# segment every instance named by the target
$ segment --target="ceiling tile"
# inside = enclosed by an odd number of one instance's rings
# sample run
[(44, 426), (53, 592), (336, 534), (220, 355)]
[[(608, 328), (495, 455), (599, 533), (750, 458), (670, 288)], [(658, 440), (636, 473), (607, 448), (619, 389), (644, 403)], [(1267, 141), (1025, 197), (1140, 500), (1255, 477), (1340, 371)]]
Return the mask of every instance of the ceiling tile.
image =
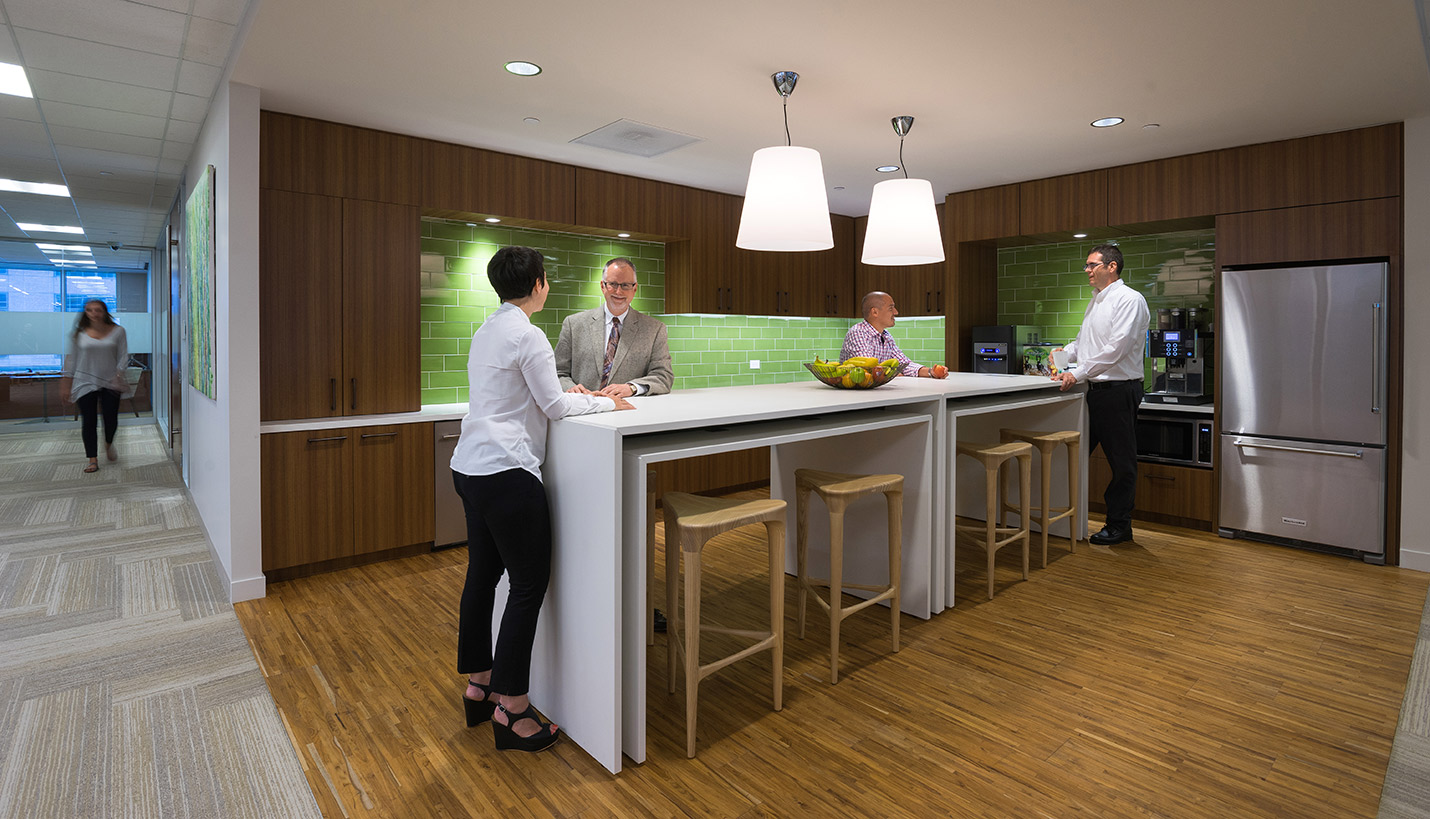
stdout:
[(170, 174), (181, 173), (186, 169), (187, 162), (183, 160), (169, 159), (161, 159), (157, 168), (159, 173), (168, 173)]
[(165, 159), (174, 159), (186, 162), (193, 153), (194, 149), (194, 144), (185, 142), (171, 141), (165, 140), (160, 156)]
[(187, 14), (190, 10), (191, 0), (134, 0), (134, 2), (149, 6)]
[(163, 140), (131, 136), (108, 132), (62, 126), (52, 126), (51, 132), (56, 146), (65, 146), (97, 149), (151, 157), (157, 159), (163, 147)]
[(25, 120), (0, 118), (0, 145), (3, 145), (6, 153), (18, 152), (30, 156), (49, 154), (49, 138), (43, 123)]
[(197, 141), (201, 127), (199, 123), (179, 121), (170, 121), (164, 139), (180, 142), (193, 143)]
[(237, 27), (232, 24), (195, 16), (191, 19), (182, 54), (183, 59), (220, 67), (224, 65), (233, 48)]
[(54, 157), (53, 152), (49, 151), (45, 157), (27, 157), (15, 156), (7, 152), (5, 156), (0, 156), (0, 178), (20, 179), (35, 181), (57, 181), (61, 179), (59, 166)]
[(70, 198), (42, 196), (4, 192), (0, 194), (0, 206), (17, 222), (34, 223), (50, 225), (78, 225), (74, 204)]
[(179, 93), (174, 95), (173, 109), (171, 115), (175, 119), (191, 122), (202, 123), (205, 119), (211, 100), (207, 97), (202, 97), (194, 95)]
[(166, 120), (161, 118), (59, 102), (42, 102), (41, 107), (46, 122), (51, 126), (65, 126), (98, 130), (126, 135), (162, 139), (164, 135)]
[(26, 68), (50, 70), (145, 87), (172, 90), (179, 60), (173, 58), (26, 29), (14, 28), (15, 33), (25, 57)]
[(176, 90), (181, 93), (190, 94), (207, 98), (212, 97), (215, 91), (222, 72), (221, 68), (188, 60), (184, 60), (180, 69), (178, 83)]
[(46, 32), (168, 57), (180, 57), (187, 15), (123, 0), (6, 0), (5, 7), (13, 27)]
[(115, 172), (128, 171), (153, 173), (157, 163), (153, 158), (93, 149), (64, 146), (57, 146), (55, 150), (63, 167), (67, 169), (72, 167), (79, 171), (92, 172), (107, 170)]
[(193, 7), (193, 14), (197, 16), (220, 21), (235, 25), (240, 23), (250, 0), (195, 0)]
[(172, 95), (170, 91), (131, 85), (56, 72), (35, 70), (27, 72), (36, 96), (42, 100), (62, 102), (155, 117), (168, 117)]
[(27, 120), (38, 122), (40, 118), (38, 105), (34, 99), (20, 97), (12, 95), (0, 95), (0, 118)]

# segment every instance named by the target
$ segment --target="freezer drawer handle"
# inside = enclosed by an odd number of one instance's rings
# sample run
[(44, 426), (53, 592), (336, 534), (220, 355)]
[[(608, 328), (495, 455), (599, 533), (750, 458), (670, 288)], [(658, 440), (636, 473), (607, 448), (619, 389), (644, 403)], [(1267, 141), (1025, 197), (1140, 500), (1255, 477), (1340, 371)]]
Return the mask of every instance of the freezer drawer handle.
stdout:
[(1380, 401), (1381, 341), (1382, 336), (1381, 325), (1381, 303), (1377, 302), (1372, 305), (1372, 338), (1373, 344), (1372, 381), (1371, 412), (1378, 415), (1381, 410), (1379, 405)]
[(460, 437), (460, 433), (456, 434), (447, 434), (442, 436), (440, 439), (444, 441), (449, 440), (456, 439)]
[(1235, 441), (1234, 446), (1241, 448), (1257, 448), (1322, 455), (1363, 459), (1363, 451), (1349, 452), (1342, 452), (1313, 449), (1262, 444), (1240, 441)]

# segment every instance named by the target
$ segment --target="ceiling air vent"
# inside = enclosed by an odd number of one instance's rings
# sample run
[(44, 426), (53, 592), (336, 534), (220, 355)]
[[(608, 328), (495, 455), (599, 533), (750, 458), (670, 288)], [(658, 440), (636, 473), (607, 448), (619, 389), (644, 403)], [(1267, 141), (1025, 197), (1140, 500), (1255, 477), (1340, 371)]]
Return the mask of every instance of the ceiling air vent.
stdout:
[(664, 129), (654, 126), (629, 120), (621, 119), (572, 140), (571, 143), (580, 144), (647, 158), (651, 158), (702, 140), (701, 138)]

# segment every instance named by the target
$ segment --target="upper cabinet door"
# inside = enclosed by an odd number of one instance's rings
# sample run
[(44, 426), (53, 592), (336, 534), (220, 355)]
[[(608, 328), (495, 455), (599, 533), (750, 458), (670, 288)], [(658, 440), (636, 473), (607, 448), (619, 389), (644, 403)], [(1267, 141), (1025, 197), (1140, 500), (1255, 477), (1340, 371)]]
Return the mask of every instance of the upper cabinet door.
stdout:
[(575, 225), (575, 170), (573, 166), (440, 142), (426, 142), (424, 156), (424, 207), (473, 214), (485, 214), (512, 219), (525, 219), (568, 225)]
[(1098, 170), (1020, 183), (1019, 188), (1019, 226), (1021, 235), (1032, 236), (1051, 233), (1066, 233), (1107, 226), (1107, 170)]
[(575, 225), (667, 237), (688, 237), (684, 230), (688, 222), (689, 189), (678, 185), (578, 167), (575, 171)]
[(260, 111), (260, 188), (340, 197), (344, 195), (345, 182), (344, 147), (344, 126), (332, 123), (268, 111)]
[(1218, 155), (1215, 151), (1109, 168), (1107, 184), (1107, 223), (1116, 226), (1127, 226), (1158, 221), (1207, 216), (1218, 212), (1217, 195)]
[(344, 197), (418, 206), (423, 205), (423, 150), (425, 141), (406, 136), (344, 125), (343, 134)]
[(1219, 213), (1229, 213), (1398, 196), (1403, 188), (1403, 127), (1400, 122), (1381, 126), (1228, 149), (1219, 151), (1218, 194)]
[(947, 196), (945, 202), (944, 236), (946, 247), (951, 247), (953, 243), (1007, 238), (1020, 235), (1019, 214), (1019, 185), (1012, 184), (995, 187), (954, 193)]
[(347, 416), (420, 410), (419, 217), (418, 207), (357, 200), (344, 200), (342, 236), (343, 282), (341, 302), (323, 306), (343, 318), (343, 411)]
[(339, 198), (275, 190), (260, 191), (260, 418), (265, 421), (342, 415), (343, 276), (342, 202)]

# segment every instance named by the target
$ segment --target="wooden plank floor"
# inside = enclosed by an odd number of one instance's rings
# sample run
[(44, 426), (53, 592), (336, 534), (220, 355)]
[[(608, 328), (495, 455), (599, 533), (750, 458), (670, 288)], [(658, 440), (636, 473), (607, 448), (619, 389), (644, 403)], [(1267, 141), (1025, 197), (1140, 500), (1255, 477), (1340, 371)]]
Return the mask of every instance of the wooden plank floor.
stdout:
[[(540, 756), (494, 751), (490, 726), (465, 729), (460, 708), (461, 677), (453, 673), (458, 598), (465, 569), (465, 550), (457, 549), (276, 584), (264, 599), (236, 606), (325, 816), (955, 816), (1370, 817), (1376, 810), (1430, 576), (1336, 557), (1144, 524), (1134, 545), (1051, 549), (1051, 565), (1023, 583), (1013, 549), (1000, 554), (996, 599), (986, 601), (981, 552), (963, 547), (958, 564), (958, 607), (925, 622), (904, 616), (902, 651), (890, 654), (886, 612), (865, 612), (846, 622), (841, 683), (828, 685), (826, 619), (812, 613), (807, 640), (794, 638), (794, 583), (788, 583), (785, 708), (771, 712), (768, 658), (737, 663), (702, 684), (697, 759), (684, 758), (683, 694), (665, 695), (664, 636), (650, 654), (649, 761), (613, 777), (569, 741)], [(761, 602), (760, 549), (751, 529), (725, 536), (706, 549), (706, 609), (728, 626), (754, 621)]]

